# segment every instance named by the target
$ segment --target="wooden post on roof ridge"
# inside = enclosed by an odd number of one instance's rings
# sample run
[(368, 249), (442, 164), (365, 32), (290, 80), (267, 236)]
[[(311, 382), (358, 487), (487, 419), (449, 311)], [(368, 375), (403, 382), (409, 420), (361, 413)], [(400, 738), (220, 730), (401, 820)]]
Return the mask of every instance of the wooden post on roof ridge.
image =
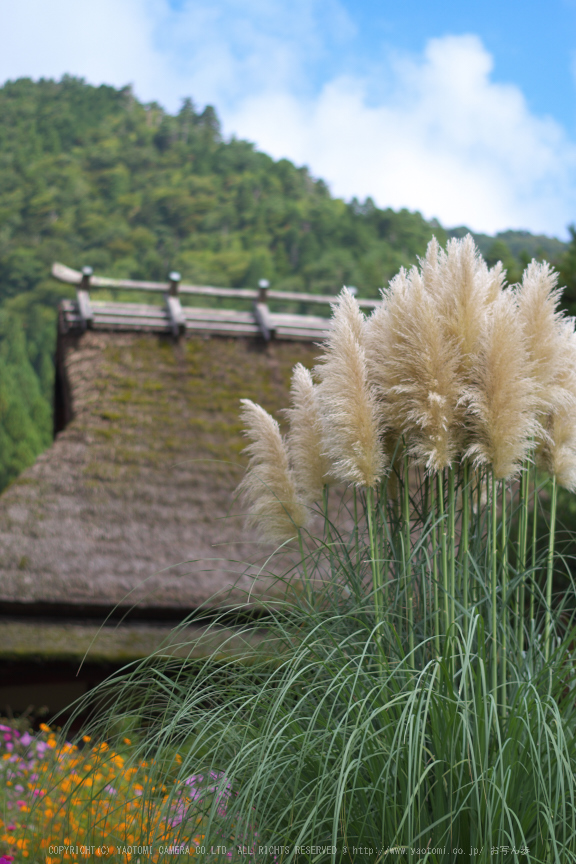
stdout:
[(82, 269), (82, 276), (81, 281), (77, 289), (77, 296), (78, 310), (83, 330), (91, 329), (94, 321), (94, 315), (91, 304), (89, 291), (91, 278), (93, 274), (93, 268), (85, 265)]
[[(268, 301), (328, 306), (334, 303), (335, 295), (316, 295), (271, 289), (266, 279), (253, 288), (219, 287), (181, 283), (179, 274), (173, 272), (163, 281), (147, 281), (94, 275), (90, 269), (76, 270), (56, 261), (51, 268), (52, 277), (74, 287), (78, 293), (78, 300), (62, 300), (60, 306), (60, 320), (63, 333), (69, 330), (82, 331), (89, 327), (99, 330), (136, 331), (173, 333), (176, 338), (183, 333), (244, 337), (258, 337), (266, 339), (318, 341), (330, 330), (330, 320), (324, 316), (301, 313), (269, 312)], [(159, 293), (166, 299), (163, 305), (108, 299), (90, 302), (90, 293), (97, 289)], [(210, 299), (227, 298), (252, 304), (251, 312), (234, 308), (214, 308), (214, 305), (183, 308), (180, 304), (180, 295)], [(382, 301), (373, 299), (358, 299), (359, 306), (369, 309), (379, 308)]]
[(179, 299), (179, 289), (181, 278), (180, 272), (175, 271), (171, 271), (169, 275), (169, 280), (168, 291), (165, 297), (166, 306), (172, 333), (176, 340), (185, 333), (186, 327), (186, 318)]
[(269, 286), (269, 281), (266, 279), (260, 279), (258, 283), (258, 298), (254, 305), (254, 315), (262, 336), (265, 341), (269, 341), (275, 336), (275, 327), (267, 302), (267, 293)]
[(267, 294), (269, 286), (269, 280), (265, 279), (260, 279), (258, 283), (258, 302), (265, 304), (267, 303)]

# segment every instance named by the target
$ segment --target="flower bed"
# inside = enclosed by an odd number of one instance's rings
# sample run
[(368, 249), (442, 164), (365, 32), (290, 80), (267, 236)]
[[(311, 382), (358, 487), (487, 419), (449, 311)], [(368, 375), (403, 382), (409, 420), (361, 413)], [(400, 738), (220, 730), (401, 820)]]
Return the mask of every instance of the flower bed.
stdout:
[[(53, 864), (65, 861), (108, 859), (128, 861), (136, 857), (131, 850), (145, 845), (153, 850), (146, 860), (161, 861), (163, 844), (197, 847), (203, 840), (201, 815), (196, 815), (203, 800), (203, 776), (188, 777), (187, 782), (159, 788), (152, 786), (150, 766), (145, 760), (131, 765), (128, 756), (132, 741), (124, 737), (125, 754), (112, 750), (104, 741), (93, 746), (88, 736), (83, 737), (83, 746), (59, 742), (54, 731), (43, 723), (36, 735), (2, 723), (2, 756), (0, 763), (0, 863), (41, 860)], [(174, 759), (176, 766), (181, 760), (176, 753)], [(145, 789), (146, 807), (142, 806)]]

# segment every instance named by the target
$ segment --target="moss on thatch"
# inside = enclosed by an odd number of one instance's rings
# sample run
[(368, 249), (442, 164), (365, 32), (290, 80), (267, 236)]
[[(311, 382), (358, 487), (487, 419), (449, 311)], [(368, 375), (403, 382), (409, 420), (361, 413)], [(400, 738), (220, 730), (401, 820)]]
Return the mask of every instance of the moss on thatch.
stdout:
[(239, 588), (232, 596), (240, 599), (242, 591), (253, 587), (246, 563), (259, 561), (264, 553), (255, 536), (247, 531), (232, 494), (243, 472), (243, 441), (238, 415), (240, 397), (251, 398), (273, 412), (286, 404), (291, 369), (298, 360), (310, 367), (317, 349), (309, 343), (275, 342), (233, 338), (190, 338), (177, 344), (166, 338), (152, 335), (87, 332), (79, 337), (66, 336), (60, 349), (74, 416), (52, 445), (0, 498), (0, 603), (51, 604), (109, 607), (115, 604), (192, 609), (220, 593), (219, 603), (231, 585), (238, 581)]

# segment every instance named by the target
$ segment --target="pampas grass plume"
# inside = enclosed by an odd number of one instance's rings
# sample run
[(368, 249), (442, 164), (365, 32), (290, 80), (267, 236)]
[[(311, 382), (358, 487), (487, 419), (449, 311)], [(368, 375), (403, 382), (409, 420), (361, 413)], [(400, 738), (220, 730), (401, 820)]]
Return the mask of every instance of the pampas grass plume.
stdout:
[(293, 369), (291, 388), (291, 408), (284, 410), (289, 419), (290, 429), (287, 441), (290, 461), (299, 494), (307, 504), (312, 504), (322, 498), (324, 485), (331, 481), (331, 465), (324, 453), (322, 434), (322, 424), (317, 389), (313, 382), (310, 371), (299, 362)]
[(345, 287), (333, 308), (332, 327), (326, 341), (324, 353), (315, 369), (319, 381), (318, 394), (321, 407), (324, 451), (333, 466), (333, 472), (339, 480), (370, 488), (378, 483), (385, 469), (385, 458), (380, 442), (380, 431), (375, 397), (369, 384), (364, 343), (364, 318), (353, 296)]
[(524, 271), (522, 282), (517, 291), (518, 310), (533, 367), (533, 374), (537, 388), (537, 410), (544, 429), (540, 439), (537, 455), (538, 463), (556, 477), (559, 484), (572, 491), (576, 490), (576, 338), (574, 334), (574, 320), (566, 318), (558, 308), (562, 292), (557, 286), (558, 277), (547, 262), (539, 263), (533, 260)]
[(260, 406), (247, 399), (242, 399), (241, 418), (245, 427), (245, 435), (252, 441), (244, 450), (250, 457), (249, 468), (237, 490), (250, 508), (248, 521), (272, 542), (281, 544), (294, 537), (299, 529), (305, 526), (307, 519), (307, 511), (298, 496), (294, 477), (289, 466), (288, 456), (277, 421)]
[(486, 312), (502, 291), (504, 283), (504, 272), (500, 263), (490, 270), (477, 249), (472, 237), (469, 233), (465, 238), (449, 240), (445, 253), (434, 239), (428, 246), (426, 258), (421, 262), (423, 279), (427, 291), (436, 299), (438, 312), (443, 322), (447, 339), (456, 341), (460, 350), (460, 373), (464, 386), (469, 378), (477, 349)]
[(541, 429), (536, 417), (537, 395), (530, 359), (514, 295), (509, 291), (503, 291), (497, 296), (485, 318), (473, 367), (474, 382), (464, 394), (472, 437), (466, 455), (473, 458), (476, 464), (491, 464), (497, 479), (508, 478), (516, 473), (532, 447), (533, 439)]
[(554, 476), (560, 485), (571, 491), (576, 491), (576, 337), (573, 319), (563, 319), (560, 340), (563, 348), (561, 355), (561, 368), (554, 378), (554, 384), (551, 389), (552, 397), (549, 401), (552, 408), (546, 418), (545, 427), (547, 435), (543, 439), (537, 454), (539, 463)]
[(459, 358), (454, 339), (447, 338), (437, 306), (437, 297), (426, 291), (421, 274), (414, 268), (408, 273), (403, 270), (391, 281), (389, 290), (383, 293), (383, 303), (372, 315), (367, 327), (367, 351), (370, 379), (374, 384), (382, 410), (382, 421), (392, 433), (393, 440), (403, 436), (410, 453), (430, 471), (439, 471), (450, 465), (457, 456), (461, 433), (456, 416), (459, 394), (458, 368)]
[(566, 388), (562, 385), (567, 360), (566, 353), (570, 346), (566, 336), (565, 320), (558, 310), (562, 290), (557, 287), (558, 276), (546, 262), (541, 264), (533, 260), (524, 271), (522, 282), (516, 291), (519, 318), (522, 326), (533, 367), (533, 375), (538, 389), (539, 413), (546, 414), (570, 400)]
[[(549, 429), (553, 440), (550, 444), (545, 445), (543, 462), (549, 473), (555, 476), (559, 485), (572, 492), (576, 492), (576, 411), (572, 408), (562, 405), (554, 414)], [(576, 383), (572, 382), (573, 391), (576, 395)]]

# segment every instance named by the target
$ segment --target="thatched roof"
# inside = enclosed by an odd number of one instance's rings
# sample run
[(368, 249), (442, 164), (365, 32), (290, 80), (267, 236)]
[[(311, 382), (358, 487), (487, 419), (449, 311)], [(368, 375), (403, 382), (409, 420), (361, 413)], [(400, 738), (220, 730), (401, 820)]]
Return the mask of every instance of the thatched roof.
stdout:
[(72, 418), (50, 447), (0, 498), (0, 610), (7, 614), (19, 609), (38, 613), (58, 607), (74, 615), (100, 614), (115, 604), (126, 606), (136, 603), (160, 616), (163, 610), (192, 610), (238, 580), (241, 590), (251, 587), (244, 562), (259, 560), (263, 552), (254, 535), (246, 530), (232, 498), (242, 473), (244, 443), (238, 418), (240, 396), (254, 399), (273, 411), (285, 406), (291, 369), (298, 360), (310, 366), (318, 350), (313, 344), (279, 341), (266, 343), (257, 338), (190, 337), (177, 343), (163, 335), (90, 332), (61, 335), (59, 348), (61, 379), (72, 409)]

